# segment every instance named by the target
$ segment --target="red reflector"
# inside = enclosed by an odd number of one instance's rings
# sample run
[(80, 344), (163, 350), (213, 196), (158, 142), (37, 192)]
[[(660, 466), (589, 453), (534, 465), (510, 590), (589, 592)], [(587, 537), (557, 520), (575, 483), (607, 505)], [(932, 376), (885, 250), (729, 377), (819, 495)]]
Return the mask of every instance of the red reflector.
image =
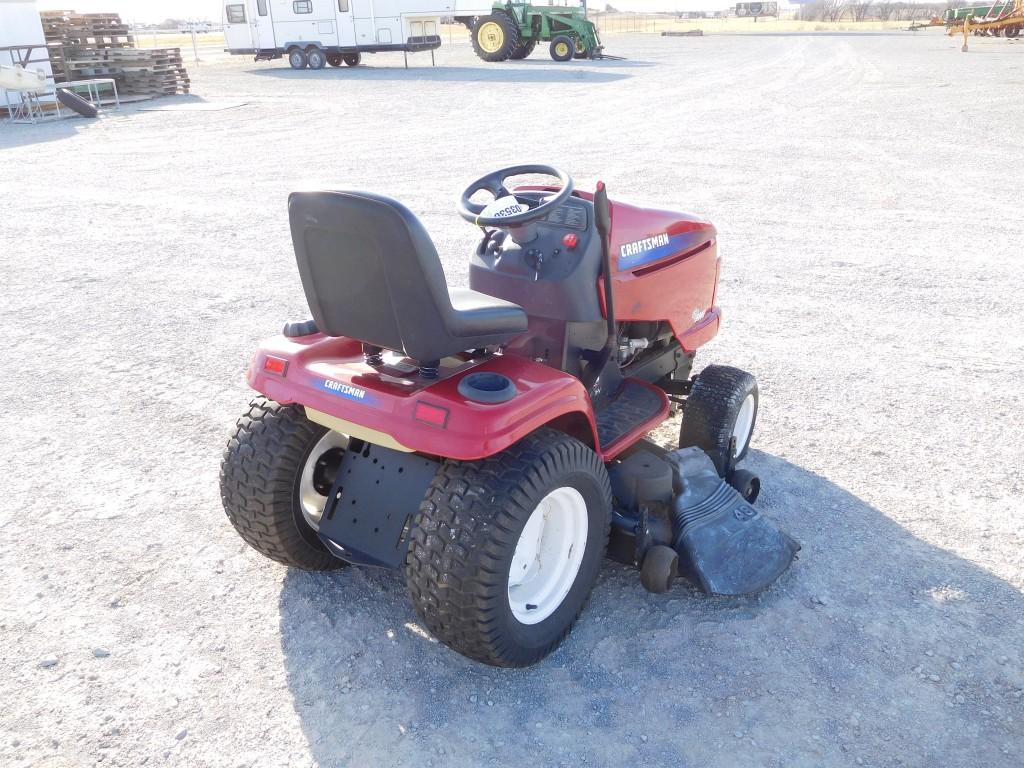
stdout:
[(449, 409), (420, 402), (415, 406), (414, 415), (416, 420), (441, 428), (445, 428), (449, 414)]
[(564, 245), (568, 248), (571, 249), (575, 248), (578, 244), (578, 236), (574, 233), (568, 233), (564, 235), (563, 240)]
[(264, 363), (263, 370), (269, 373), (283, 376), (287, 369), (288, 361), (277, 357), (267, 356)]

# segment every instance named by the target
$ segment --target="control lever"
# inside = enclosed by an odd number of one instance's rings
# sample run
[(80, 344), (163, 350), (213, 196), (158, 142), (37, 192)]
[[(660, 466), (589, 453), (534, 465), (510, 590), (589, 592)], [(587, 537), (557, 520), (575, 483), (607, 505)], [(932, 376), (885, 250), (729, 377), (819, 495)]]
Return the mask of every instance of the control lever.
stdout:
[(538, 282), (544, 259), (543, 253), (538, 253), (536, 257), (535, 267), (534, 282)]

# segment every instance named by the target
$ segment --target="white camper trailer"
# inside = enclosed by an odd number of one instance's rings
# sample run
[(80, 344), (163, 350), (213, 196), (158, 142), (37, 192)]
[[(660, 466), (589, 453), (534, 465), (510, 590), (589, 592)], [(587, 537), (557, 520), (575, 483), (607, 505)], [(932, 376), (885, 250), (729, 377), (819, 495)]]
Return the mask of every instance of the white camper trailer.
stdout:
[(257, 61), (288, 57), (289, 64), (296, 69), (359, 64), (362, 53), (389, 51), (410, 52), (432, 50), (440, 46), (440, 19), (454, 0), (224, 0), (224, 30), (229, 53), (253, 55)]

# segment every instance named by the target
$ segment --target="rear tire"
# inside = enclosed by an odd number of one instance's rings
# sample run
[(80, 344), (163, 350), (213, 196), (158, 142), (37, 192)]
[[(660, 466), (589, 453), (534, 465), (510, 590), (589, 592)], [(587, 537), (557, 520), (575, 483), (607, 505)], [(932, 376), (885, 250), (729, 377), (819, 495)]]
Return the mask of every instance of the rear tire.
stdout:
[(566, 35), (559, 35), (552, 39), (549, 48), (549, 52), (552, 59), (559, 62), (565, 62), (572, 59), (575, 51), (575, 44), (574, 39)]
[(323, 69), (327, 63), (327, 56), (323, 50), (316, 48), (312, 48), (307, 51), (307, 60), (309, 69), (318, 70)]
[(289, 65), (294, 69), (299, 70), (304, 69), (308, 63), (308, 59), (306, 53), (300, 49), (294, 47), (288, 54)]
[(536, 47), (537, 41), (536, 37), (528, 40), (521, 40), (518, 46), (510, 53), (509, 58), (513, 60), (521, 60), (530, 56)]
[(334, 67), (338, 67), (342, 66), (343, 62), (342, 55), (335, 53), (327, 55), (327, 62), (330, 66)]
[(343, 60), (346, 65), (350, 67), (354, 67), (358, 66), (361, 62), (361, 52), (356, 52), (354, 53), (348, 53), (343, 55)]
[(251, 400), (249, 411), (240, 418), (224, 452), (220, 476), (221, 500), (229, 520), (246, 543), (264, 555), (287, 566), (314, 571), (331, 570), (343, 567), (347, 563), (330, 555), (303, 514), (299, 496), (300, 480), (308, 462), (320, 458), (310, 455), (329, 430), (308, 420), (300, 406), (281, 404), (260, 396)]
[(519, 45), (520, 35), (518, 25), (504, 13), (498, 13), (478, 17), (471, 28), (471, 41), (475, 52), (480, 59), (491, 62), (503, 61), (509, 58), (511, 54)]
[(696, 446), (705, 451), (712, 459), (720, 475), (724, 477), (729, 460), (730, 439), (736, 436), (736, 461), (743, 459), (747, 454), (756, 422), (759, 399), (757, 383), (751, 374), (733, 367), (713, 365), (704, 369), (696, 378), (691, 391), (686, 400), (678, 445), (682, 448)]
[(572, 628), (596, 581), (607, 546), (611, 508), (610, 483), (603, 463), (591, 449), (563, 433), (544, 427), (495, 456), (472, 462), (445, 461), (433, 480), (414, 522), (405, 569), (412, 604), (429, 630), (442, 642), (467, 657), (496, 666), (517, 667), (536, 663), (556, 648)]

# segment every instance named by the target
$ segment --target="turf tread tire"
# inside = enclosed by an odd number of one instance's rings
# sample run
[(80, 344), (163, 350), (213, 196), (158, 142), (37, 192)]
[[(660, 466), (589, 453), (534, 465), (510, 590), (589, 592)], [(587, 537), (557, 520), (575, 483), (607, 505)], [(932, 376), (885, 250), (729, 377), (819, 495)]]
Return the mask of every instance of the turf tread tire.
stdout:
[(299, 569), (315, 571), (332, 570), (347, 564), (330, 555), (304, 520), (298, 508), (297, 481), (309, 453), (327, 430), (308, 420), (300, 406), (280, 404), (267, 398), (258, 397), (250, 400), (249, 409), (237, 422), (223, 455), (220, 476), (221, 498), (228, 518), (243, 540), (263, 555), (282, 564)]
[[(467, 657), (495, 666), (516, 667), (530, 665), (545, 657), (565, 639), (586, 603), (606, 552), (610, 524), (611, 492), (607, 471), (599, 458), (591, 449), (564, 433), (544, 427), (493, 457), (473, 462), (445, 461), (432, 481), (416, 517), (405, 567), (407, 585), (414, 607), (426, 626), (440, 641)], [(591, 512), (587, 548), (573, 587), (555, 613), (535, 626), (553, 633), (533, 647), (521, 644), (508, 624), (513, 621), (508, 603), (508, 569), (519, 535), (538, 501), (550, 490), (578, 474), (593, 478), (592, 498), (605, 509), (602, 526), (594, 526)]]
[(680, 429), (679, 448), (697, 446), (709, 454), (721, 476), (725, 475), (731, 433), (742, 403), (748, 394), (753, 393), (755, 398), (754, 420), (751, 426), (751, 437), (735, 459), (742, 460), (748, 452), (756, 422), (759, 395), (756, 380), (750, 373), (730, 366), (711, 365), (705, 368), (696, 378), (683, 410), (683, 417)]

